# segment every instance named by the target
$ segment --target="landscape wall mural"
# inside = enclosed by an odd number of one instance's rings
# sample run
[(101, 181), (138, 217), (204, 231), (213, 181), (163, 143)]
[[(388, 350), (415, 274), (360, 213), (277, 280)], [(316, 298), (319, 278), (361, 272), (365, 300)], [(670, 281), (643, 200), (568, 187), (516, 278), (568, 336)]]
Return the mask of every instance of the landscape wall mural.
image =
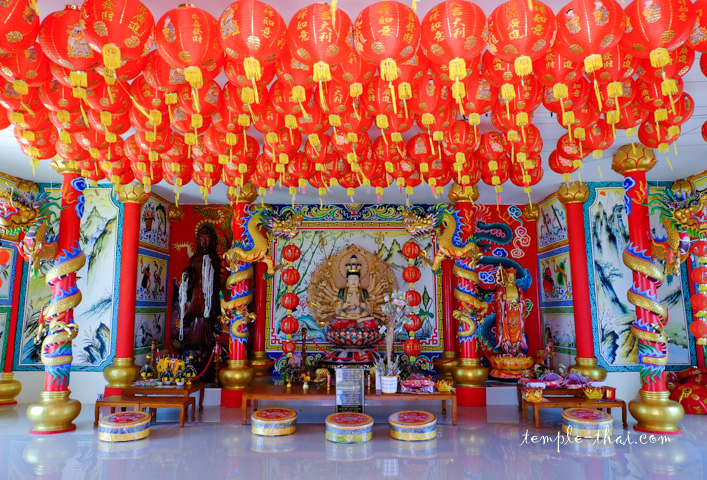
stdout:
[[(625, 189), (618, 183), (590, 183), (590, 198), (584, 205), (586, 234), (591, 244), (588, 251), (589, 273), (590, 294), (592, 298), (592, 316), (598, 320), (594, 325), (595, 352), (601, 366), (610, 371), (637, 370), (637, 342), (630, 332), (635, 316), (635, 308), (627, 300), (626, 294), (632, 284), (632, 272), (623, 264), (622, 254), (628, 242), (628, 224), (623, 202)], [(667, 276), (658, 290), (659, 301), (668, 309), (669, 321), (664, 330), (669, 339), (668, 350), (668, 368), (678, 369), (695, 362), (694, 339), (688, 337), (688, 325), (692, 318), (689, 309), (686, 267), (682, 265), (680, 276)], [(651, 227), (654, 235), (665, 238), (666, 234), (657, 214), (651, 216)], [(664, 188), (670, 184), (666, 183), (650, 188)]]
[(168, 272), (169, 256), (142, 248), (140, 247), (138, 257), (137, 288), (136, 297), (136, 305), (140, 306), (159, 305), (166, 306), (168, 286), (167, 282)]
[[(73, 344), (73, 370), (100, 371), (110, 362), (110, 356), (114, 349), (115, 339), (113, 334), (117, 321), (119, 270), (119, 251), (118, 240), (122, 222), (122, 209), (119, 202), (111, 195), (112, 185), (100, 184), (95, 188), (87, 188), (84, 193), (86, 203), (84, 216), (81, 223), (80, 243), (86, 257), (86, 264), (77, 274), (77, 284), (83, 295), (83, 301), (74, 311), (74, 319), (79, 326), (79, 333)], [(32, 278), (25, 264), (23, 272), (21, 297), (16, 349), (13, 368), (17, 370), (34, 370), (43, 368), (40, 361), (40, 345), (33, 344), (41, 309), (51, 296), (51, 291), (46, 285), (43, 277)], [(46, 185), (39, 186), (49, 190), (52, 201), (59, 202), (60, 189)], [(59, 227), (57, 221), (51, 229)]]
[(561, 246), (567, 243), (567, 233), (566, 212), (564, 206), (555, 194), (538, 203), (540, 216), (537, 222), (538, 246), (538, 251), (542, 252), (552, 248)]
[(11, 310), (9, 307), (0, 307), (0, 372), (4, 371), (5, 359), (6, 356), (8, 339), (7, 332), (9, 328), (9, 322)]
[(143, 206), (141, 211), (140, 228), (139, 233), (141, 246), (154, 249), (163, 252), (169, 252), (170, 228), (170, 223), (167, 218), (167, 211), (169, 207), (169, 203), (156, 195), (152, 195)]

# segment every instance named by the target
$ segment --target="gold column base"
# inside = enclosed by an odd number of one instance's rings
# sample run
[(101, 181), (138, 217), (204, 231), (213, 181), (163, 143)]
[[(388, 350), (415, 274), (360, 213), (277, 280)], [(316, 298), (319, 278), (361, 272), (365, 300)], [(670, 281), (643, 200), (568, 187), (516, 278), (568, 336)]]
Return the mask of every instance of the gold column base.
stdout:
[(582, 375), (597, 381), (601, 381), (605, 380), (607, 373), (605, 369), (597, 366), (597, 358), (584, 358), (577, 356), (575, 359), (575, 364), (570, 366), (569, 369), (573, 369)]
[(467, 358), (461, 358), (458, 360), (459, 364), (452, 369), (452, 374), (456, 386), (465, 387), (484, 387), (484, 383), (488, 377), (488, 369), (480, 365), (480, 359), (475, 358), (471, 359)]
[(27, 417), (35, 426), (30, 431), (30, 433), (46, 434), (60, 433), (72, 431), (77, 428), (72, 422), (79, 414), (81, 410), (81, 402), (70, 398), (70, 390), (63, 391), (45, 391), (41, 392), (41, 400), (28, 406), (27, 412)]
[(105, 368), (103, 372), (104, 377), (111, 388), (125, 388), (140, 378), (140, 367), (134, 364), (134, 357), (130, 357), (126, 358), (114, 358), (113, 364)]
[(219, 379), (224, 389), (229, 390), (239, 390), (246, 389), (254, 378), (255, 374), (254, 369), (246, 365), (246, 360), (228, 360), (227, 367), (219, 371)]
[(440, 376), (447, 379), (451, 379), (454, 368), (458, 366), (458, 360), (456, 360), (459, 354), (455, 351), (444, 351), (442, 355), (439, 360), (441, 362), (450, 362), (448, 363), (442, 363), (435, 366)]
[(669, 399), (670, 393), (669, 391), (658, 392), (646, 391), (642, 389), (639, 392), (640, 397), (630, 401), (628, 407), (631, 414), (638, 422), (634, 427), (636, 430), (649, 433), (664, 434), (677, 434), (682, 432), (677, 424), (684, 416), (684, 412), (683, 408), (679, 403)]
[(0, 380), (0, 405), (13, 405), (17, 404), (16, 398), (22, 390), (22, 383), (14, 379), (14, 372), (8, 372), (6, 373), (2, 373), (2, 380)]
[(270, 370), (272, 366), (271, 361), (267, 356), (265, 351), (254, 351), (251, 356), (248, 360), (248, 364), (254, 369), (256, 377), (261, 377), (270, 376)]

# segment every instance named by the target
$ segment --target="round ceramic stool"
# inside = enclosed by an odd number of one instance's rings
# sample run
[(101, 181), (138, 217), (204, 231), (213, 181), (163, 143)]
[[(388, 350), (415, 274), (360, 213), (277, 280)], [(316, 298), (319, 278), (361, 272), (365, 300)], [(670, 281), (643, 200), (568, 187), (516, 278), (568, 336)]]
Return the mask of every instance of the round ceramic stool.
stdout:
[(355, 413), (338, 413), (327, 416), (326, 420), (326, 439), (336, 443), (359, 443), (368, 441), (372, 439), (373, 418), (367, 415)]
[(598, 410), (577, 408), (570, 408), (564, 410), (562, 414), (563, 422), (562, 431), (571, 436), (586, 438), (604, 438), (613, 435), (613, 417), (606, 413)]
[(296, 426), (297, 414), (293, 410), (282, 408), (266, 408), (254, 412), (251, 417), (252, 426), (251, 429), (252, 434), (272, 437), (275, 436), (289, 435), (295, 432)]
[(403, 411), (395, 413), (389, 417), (390, 431), (390, 436), (398, 440), (413, 441), (419, 441), (428, 440), (436, 438), (436, 417), (432, 414), (422, 411), (411, 410), (409, 411)]
[(103, 441), (110, 442), (121, 442), (138, 440), (149, 436), (151, 416), (148, 413), (136, 411), (122, 412), (111, 414), (100, 419), (98, 426), (98, 438)]

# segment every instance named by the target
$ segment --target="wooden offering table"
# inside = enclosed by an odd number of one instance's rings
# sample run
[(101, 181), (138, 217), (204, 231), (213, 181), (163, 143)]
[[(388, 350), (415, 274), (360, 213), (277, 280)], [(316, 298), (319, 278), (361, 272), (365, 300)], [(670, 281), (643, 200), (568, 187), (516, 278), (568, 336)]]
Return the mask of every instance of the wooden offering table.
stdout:
[(205, 383), (199, 382), (181, 386), (173, 385), (145, 386), (138, 385), (123, 388), (121, 394), (122, 398), (136, 397), (141, 396), (159, 396), (188, 397), (195, 393), (199, 392), (199, 411), (203, 410), (204, 391)]
[[(248, 411), (249, 401), (252, 400), (254, 411), (258, 410), (258, 400), (292, 401), (315, 402), (324, 402), (328, 401), (334, 404), (336, 399), (336, 389), (333, 385), (329, 390), (313, 388), (303, 390), (301, 385), (294, 385), (289, 388), (283, 385), (254, 385), (244, 392), (242, 399), (242, 424), (246, 426), (248, 419)], [(446, 401), (452, 401), (452, 424), (457, 425), (457, 401), (455, 393), (414, 394), (400, 393), (386, 394), (378, 393), (374, 390), (365, 389), (365, 402), (373, 401), (394, 402), (427, 401), (442, 401), (443, 414), (446, 414)]]
[[(543, 392), (544, 397), (579, 397), (586, 398), (583, 389), (553, 388), (545, 388)], [(521, 384), (517, 384), (517, 390), (518, 410), (521, 411), (523, 407), (523, 401), (522, 390), (523, 386)]]
[(570, 397), (566, 396), (564, 397), (556, 397), (544, 398), (538, 402), (532, 402), (522, 399), (522, 405), (524, 416), (524, 420), (528, 421), (528, 410), (531, 406), (533, 409), (536, 429), (539, 425), (539, 409), (548, 408), (559, 408), (563, 409), (570, 408), (606, 409), (607, 413), (610, 415), (611, 408), (622, 408), (622, 415), (623, 427), (627, 429), (627, 413), (626, 404), (623, 400), (589, 399), (584, 396), (576, 396)]

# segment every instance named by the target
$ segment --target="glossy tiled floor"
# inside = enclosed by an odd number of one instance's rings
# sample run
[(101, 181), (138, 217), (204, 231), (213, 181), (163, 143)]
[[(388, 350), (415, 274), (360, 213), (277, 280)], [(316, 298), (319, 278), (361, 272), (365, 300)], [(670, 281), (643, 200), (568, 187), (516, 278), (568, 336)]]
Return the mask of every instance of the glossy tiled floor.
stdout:
[[(248, 426), (240, 426), (240, 410), (208, 406), (182, 429), (178, 428), (176, 411), (160, 411), (159, 422), (152, 425), (149, 438), (135, 442), (107, 443), (98, 441), (92, 425), (92, 405), (84, 405), (74, 433), (39, 437), (27, 435), (30, 424), (25, 417), (25, 405), (0, 409), (0, 479), (182, 479), (210, 480), (235, 478), (248, 480), (269, 479), (371, 480), (377, 478), (416, 480), (431, 479), (499, 479), (642, 480), (675, 478), (694, 480), (707, 478), (707, 416), (686, 416), (682, 424), (684, 433), (667, 444), (640, 444), (639, 434), (631, 429), (624, 431), (616, 420), (613, 431), (624, 444), (597, 444), (593, 439), (570, 445), (557, 445), (557, 433), (562, 430), (560, 412), (541, 412), (542, 428), (536, 430), (531, 422), (523, 424), (514, 405), (460, 410), (459, 426), (451, 426), (449, 417), (442, 417), (439, 405), (425, 405), (425, 409), (439, 416), (438, 439), (424, 442), (401, 442), (388, 437), (386, 419), (395, 410), (389, 405), (366, 408), (376, 421), (373, 441), (349, 446), (325, 441), (323, 420), (333, 407), (306, 407), (299, 409), (299, 425), (296, 434), (285, 437), (269, 438), (252, 436)], [(552, 435), (552, 442), (523, 444), (526, 431), (531, 435)]]

